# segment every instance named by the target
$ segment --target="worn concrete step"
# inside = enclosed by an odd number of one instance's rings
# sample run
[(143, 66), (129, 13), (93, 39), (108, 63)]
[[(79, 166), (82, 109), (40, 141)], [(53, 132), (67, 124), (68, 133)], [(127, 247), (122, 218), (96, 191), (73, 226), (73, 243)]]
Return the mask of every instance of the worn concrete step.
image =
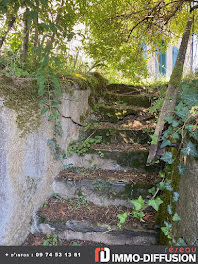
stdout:
[(123, 226), (121, 231), (118, 227), (119, 220), (118, 219), (118, 214), (130, 213), (132, 209), (127, 209), (123, 207), (109, 206), (107, 207), (95, 205), (84, 198), (78, 199), (64, 199), (62, 200), (58, 197), (51, 197), (37, 213), (35, 231), (45, 234), (56, 234), (60, 239), (71, 240), (77, 239), (78, 240), (89, 241), (108, 244), (111, 245), (150, 245), (157, 244), (158, 233), (155, 228), (155, 214), (153, 210), (147, 211), (144, 218), (144, 222), (140, 222), (137, 218), (133, 218), (130, 214)]
[[(75, 240), (77, 239), (71, 240), (67, 240), (61, 239), (55, 235), (44, 234), (37, 232), (39, 233), (30, 233), (23, 244), (21, 245), (24, 246), (45, 246), (46, 244), (45, 245), (46, 241), (48, 245), (53, 246), (83, 246), (102, 247), (107, 246), (107, 244), (99, 243), (90, 241), (80, 240)], [(55, 240), (54, 238), (55, 236)]]
[(89, 135), (98, 136), (102, 136), (102, 142), (105, 143), (122, 143), (131, 144), (135, 143), (142, 144), (146, 144), (148, 143), (150, 139), (149, 132), (144, 129), (145, 128), (139, 129), (121, 129), (110, 127), (112, 126), (102, 128), (102, 126), (98, 126), (97, 128), (90, 129), (86, 131), (85, 136), (85, 138), (89, 136)]
[[(115, 123), (125, 118), (126, 117), (131, 115), (134, 116), (140, 115), (141, 113), (145, 115), (148, 113), (148, 109), (143, 107), (134, 106), (134, 105), (129, 106), (112, 104), (113, 105), (101, 104), (96, 108), (95, 113), (96, 117), (99, 117), (99, 120), (102, 121), (107, 121)], [(148, 116), (151, 117), (151, 116), (152, 115)]]
[(91, 146), (91, 148), (87, 150), (86, 154), (80, 155), (73, 153), (72, 156), (67, 158), (67, 162), (68, 164), (72, 163), (74, 167), (84, 167), (86, 168), (94, 166), (98, 168), (112, 170), (138, 169), (142, 169), (149, 172), (158, 171), (161, 165), (146, 166), (146, 162), (148, 155), (149, 145), (142, 145), (135, 143), (133, 144), (98, 144), (95, 146)]
[(110, 84), (108, 85), (107, 86), (107, 91), (111, 91), (115, 93), (119, 93), (131, 95), (132, 94), (140, 94), (141, 92), (145, 92), (145, 89), (142, 87), (138, 85), (137, 86), (133, 85), (119, 84)]
[(53, 187), (54, 192), (58, 194), (62, 197), (77, 198), (81, 195), (85, 196), (88, 199), (95, 204), (100, 205), (107, 206), (111, 205), (120, 206), (124, 206), (132, 208), (133, 206), (131, 202), (132, 199), (137, 199), (141, 195), (145, 199), (151, 198), (148, 189), (152, 187), (156, 178), (157, 178), (157, 174), (151, 173), (147, 173), (144, 171), (116, 171), (110, 170), (92, 169), (88, 169), (75, 167), (62, 171), (55, 180)]
[(104, 95), (104, 99), (108, 102), (117, 102), (126, 103), (127, 105), (143, 107), (150, 107), (151, 103), (151, 96), (145, 93), (144, 95), (143, 93), (140, 95), (134, 95), (122, 94), (110, 92), (106, 92)]
[(99, 153), (101, 157), (105, 160), (111, 160), (115, 161), (117, 165), (124, 168), (124, 167), (128, 168), (137, 169), (149, 169), (152, 167), (146, 167), (146, 161), (148, 156), (149, 146), (147, 145), (143, 145), (135, 143), (133, 144), (100, 144), (95, 146), (91, 148), (89, 152), (92, 153)]

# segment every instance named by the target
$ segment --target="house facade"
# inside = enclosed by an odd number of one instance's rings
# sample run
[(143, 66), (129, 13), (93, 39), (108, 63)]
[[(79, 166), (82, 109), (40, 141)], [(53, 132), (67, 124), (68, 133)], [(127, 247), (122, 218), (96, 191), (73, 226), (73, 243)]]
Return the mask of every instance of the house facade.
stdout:
[[(152, 79), (161, 79), (159, 78), (164, 77), (168, 80), (170, 77), (175, 65), (179, 50), (180, 44), (181, 44), (181, 40), (179, 40), (176, 44), (168, 46), (165, 53), (159, 50), (158, 49), (155, 53), (148, 57), (147, 67)], [(188, 74), (193, 73), (198, 71), (198, 39), (196, 35), (189, 40), (184, 66), (184, 76)]]

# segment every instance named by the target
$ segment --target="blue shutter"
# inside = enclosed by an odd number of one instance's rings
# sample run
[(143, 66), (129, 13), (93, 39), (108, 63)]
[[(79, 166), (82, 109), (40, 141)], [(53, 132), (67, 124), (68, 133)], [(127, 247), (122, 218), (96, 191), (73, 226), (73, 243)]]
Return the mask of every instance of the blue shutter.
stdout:
[(166, 75), (166, 71), (167, 63), (166, 53), (163, 53), (159, 51), (157, 51), (156, 54), (156, 73), (158, 78), (161, 75)]
[(172, 68), (173, 70), (177, 59), (178, 51), (179, 53), (178, 47), (177, 49), (174, 45), (172, 51)]
[(161, 74), (166, 75), (166, 66), (167, 68), (166, 61), (166, 53), (161, 53)]

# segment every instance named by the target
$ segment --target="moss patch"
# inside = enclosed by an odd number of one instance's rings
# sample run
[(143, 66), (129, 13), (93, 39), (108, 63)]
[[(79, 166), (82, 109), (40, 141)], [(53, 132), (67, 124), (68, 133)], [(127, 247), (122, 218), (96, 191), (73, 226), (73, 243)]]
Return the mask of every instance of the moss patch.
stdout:
[(107, 102), (120, 102), (124, 103), (128, 105), (134, 106), (145, 107), (150, 107), (151, 103), (150, 98), (149, 96), (145, 94), (139, 95), (132, 95), (118, 94), (110, 92), (107, 92), (104, 96)]
[(39, 101), (38, 92), (36, 81), (29, 79), (17, 78), (13, 79), (5, 76), (0, 76), (0, 96), (5, 100), (4, 105), (10, 109), (16, 111), (17, 115), (16, 121), (18, 127), (21, 131), (21, 136), (24, 136), (36, 130), (40, 125)]
[[(176, 204), (174, 203), (172, 203), (173, 196), (173, 192), (178, 192), (179, 188), (179, 184), (180, 178), (179, 172), (177, 167), (179, 163), (179, 151), (176, 149), (172, 149), (173, 157), (175, 161), (174, 164), (170, 165), (167, 165), (165, 171), (166, 169), (166, 178), (171, 180), (171, 186), (173, 187), (173, 191), (169, 191), (167, 190), (163, 192), (162, 200), (164, 201), (162, 205), (161, 205), (156, 219), (160, 222), (161, 226), (164, 226), (164, 221), (166, 221), (173, 224), (173, 230), (176, 224), (172, 223), (172, 215), (169, 215), (167, 210), (167, 206), (170, 204), (172, 205), (172, 209), (174, 213), (176, 210)], [(169, 241), (162, 231), (161, 230), (159, 244), (162, 245), (169, 245)]]
[(175, 67), (171, 76), (171, 78), (169, 84), (175, 87), (179, 87), (180, 83), (182, 79), (183, 69), (183, 65), (182, 65), (179, 63), (178, 62), (175, 66)]

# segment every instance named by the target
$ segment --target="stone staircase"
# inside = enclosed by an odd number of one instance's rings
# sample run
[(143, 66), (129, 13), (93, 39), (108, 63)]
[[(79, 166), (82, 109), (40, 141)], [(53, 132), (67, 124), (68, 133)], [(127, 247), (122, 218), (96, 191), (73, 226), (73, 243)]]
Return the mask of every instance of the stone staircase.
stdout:
[(150, 198), (148, 190), (154, 185), (160, 165), (146, 167), (146, 161), (148, 153), (148, 147), (149, 135), (155, 126), (154, 119), (148, 112), (148, 108), (151, 103), (151, 95), (140, 87), (116, 84), (112, 84), (107, 87), (107, 91), (96, 106), (92, 115), (94, 122), (86, 131), (82, 131), (81, 137), (86, 139), (91, 136), (102, 136), (102, 144), (91, 145), (89, 150), (85, 154), (80, 156), (74, 154), (68, 159), (68, 163), (73, 163), (68, 168), (60, 172), (54, 183), (54, 196), (50, 198), (38, 212), (35, 221), (34, 229), (37, 233), (28, 237), (26, 244), (34, 244), (34, 240), (38, 244), (42, 242), (46, 235), (50, 236), (54, 234), (58, 235), (58, 244), (63, 245), (69, 241), (77, 241), (82, 245), (152, 245), (157, 244), (158, 238), (158, 230), (155, 224), (155, 212), (151, 209), (147, 209), (143, 223), (129, 215), (121, 230), (118, 226), (119, 221), (117, 215), (132, 211), (132, 206), (131, 199), (137, 199), (141, 195), (145, 200)]

